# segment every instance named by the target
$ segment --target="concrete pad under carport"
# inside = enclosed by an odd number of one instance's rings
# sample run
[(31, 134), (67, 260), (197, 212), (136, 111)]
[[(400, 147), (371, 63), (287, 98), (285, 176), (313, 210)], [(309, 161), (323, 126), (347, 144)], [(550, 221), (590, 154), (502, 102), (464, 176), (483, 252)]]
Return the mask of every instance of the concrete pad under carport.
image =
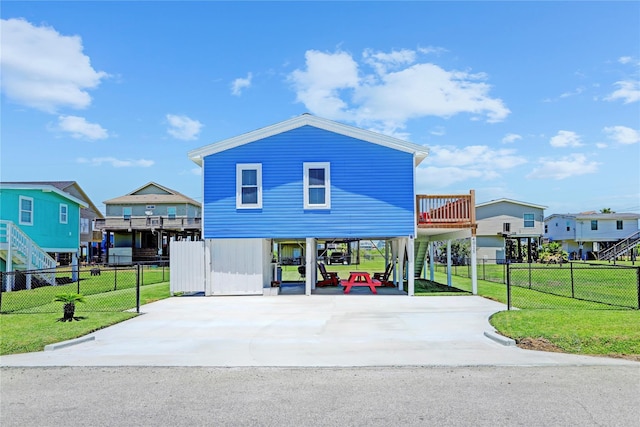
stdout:
[(229, 367), (254, 366), (293, 367), (409, 366), (481, 366), (614, 365), (638, 363), (623, 360), (531, 351), (502, 345), (486, 337), (483, 332), (493, 331), (487, 320), (491, 314), (507, 308), (502, 304), (475, 296), (404, 297), (381, 295), (281, 295), (276, 297), (251, 296), (239, 297), (176, 297), (143, 306), (143, 315), (94, 333), (95, 340), (53, 351), (3, 356), (0, 362), (4, 366), (206, 366)]

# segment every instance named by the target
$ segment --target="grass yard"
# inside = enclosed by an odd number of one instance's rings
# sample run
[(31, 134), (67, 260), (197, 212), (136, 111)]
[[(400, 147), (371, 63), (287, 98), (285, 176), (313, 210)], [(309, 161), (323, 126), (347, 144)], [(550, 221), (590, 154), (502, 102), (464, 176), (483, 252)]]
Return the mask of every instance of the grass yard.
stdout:
[[(515, 339), (520, 347), (540, 350), (568, 352), (566, 353), (620, 357), (640, 361), (640, 310), (616, 308), (612, 306), (551, 295), (524, 288), (514, 287), (512, 291), (512, 304), (520, 310), (501, 311), (493, 315), (490, 320), (491, 325), (501, 334)], [(504, 303), (507, 303), (506, 285), (478, 280), (478, 295)], [(452, 276), (452, 286), (465, 291), (471, 292), (471, 280), (467, 278)], [(434, 278), (438, 281), (446, 283), (446, 274), (436, 273)], [(547, 309), (535, 309), (542, 303)]]
[[(130, 309), (130, 301), (122, 302), (129, 297), (135, 303), (135, 293), (131, 294), (123, 291), (136, 288), (136, 267), (126, 268), (101, 268), (101, 274), (93, 277), (88, 269), (81, 269), (78, 282), (55, 286), (46, 286), (29, 290), (22, 290), (2, 293), (2, 299), (0, 303), (0, 309), (1, 313), (48, 312), (55, 311), (50, 305), (57, 294), (64, 293), (80, 293), (86, 296), (100, 294), (103, 300), (100, 306), (98, 299), (92, 299), (85, 307), (105, 307), (110, 311), (117, 311), (123, 302)], [(141, 284), (145, 286), (151, 284), (160, 283), (169, 280), (169, 269), (160, 267), (154, 268), (150, 266), (144, 266), (141, 270)], [(67, 270), (61, 270), (56, 273), (58, 277), (71, 278), (71, 272)], [(105, 299), (111, 299), (110, 303), (105, 303)]]
[[(100, 298), (104, 298), (104, 294), (86, 296), (86, 304), (76, 303), (76, 315), (86, 318), (80, 321), (68, 322), (56, 322), (62, 316), (62, 303), (55, 303), (56, 311), (52, 313), (26, 314), (0, 314), (0, 330), (1, 334), (0, 347), (0, 355), (38, 351), (42, 351), (45, 345), (76, 338), (125, 320), (138, 316), (133, 312), (105, 312), (83, 311), (87, 304), (96, 304)], [(169, 297), (169, 282), (141, 286), (141, 305)], [(119, 309), (124, 310), (135, 308), (135, 289), (119, 290), (121, 302)], [(133, 294), (133, 298), (126, 293)]]

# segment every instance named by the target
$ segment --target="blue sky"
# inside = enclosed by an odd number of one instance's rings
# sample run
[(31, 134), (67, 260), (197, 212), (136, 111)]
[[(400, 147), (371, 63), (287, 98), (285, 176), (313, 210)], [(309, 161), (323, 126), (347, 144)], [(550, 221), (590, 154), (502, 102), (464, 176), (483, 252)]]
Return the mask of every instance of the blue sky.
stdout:
[(201, 201), (201, 171), (187, 158), (188, 151), (308, 112), (322, 117), (399, 137), (429, 147), (430, 155), (416, 171), (419, 194), (458, 194), (475, 188), (477, 203), (504, 197), (548, 206), (545, 215), (610, 208), (618, 212), (640, 212), (640, 2), (117, 2), (2, 2), (1, 16), (1, 180), (6, 181), (39, 180), (76, 180), (101, 210), (104, 201), (127, 193), (152, 180)]

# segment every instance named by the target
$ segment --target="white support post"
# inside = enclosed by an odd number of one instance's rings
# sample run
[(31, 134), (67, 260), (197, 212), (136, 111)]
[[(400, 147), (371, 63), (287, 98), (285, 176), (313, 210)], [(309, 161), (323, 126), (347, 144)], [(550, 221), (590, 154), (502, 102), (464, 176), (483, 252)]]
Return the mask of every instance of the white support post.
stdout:
[(430, 279), (432, 281), (434, 281), (435, 277), (435, 265), (434, 246), (435, 246), (433, 241), (429, 241), (429, 259)]
[(7, 275), (6, 286), (6, 291), (8, 292), (13, 291), (15, 280), (15, 274), (13, 271), (13, 265), (12, 261), (13, 253), (13, 237), (14, 239), (12, 227), (14, 227), (10, 222), (7, 226), (7, 247), (6, 270), (9, 274)]
[(399, 282), (397, 265), (398, 263), (398, 243), (397, 239), (393, 239), (391, 242), (392, 247), (391, 250), (392, 254), (393, 272), (393, 282), (398, 288), (398, 282)]
[(476, 237), (474, 233), (471, 238), (470, 251), (471, 249), (471, 270), (472, 292), (473, 295), (477, 295), (477, 264)]
[(415, 292), (415, 277), (414, 279), (415, 272), (414, 263), (415, 265), (414, 254), (414, 244), (415, 242), (413, 236), (409, 236), (407, 240), (407, 257), (408, 255), (407, 270), (408, 288), (407, 292), (409, 296), (414, 296)]
[(305, 295), (310, 296), (312, 288), (315, 284), (315, 282), (312, 277), (315, 276), (315, 270), (313, 262), (313, 254), (315, 251), (315, 238), (306, 238), (306, 255), (305, 260), (306, 264), (305, 269)]
[(451, 269), (452, 265), (451, 254), (451, 240), (447, 240), (447, 286), (451, 287), (452, 285), (452, 276)]
[(27, 290), (31, 290), (32, 284), (32, 275), (29, 271), (33, 270), (32, 257), (33, 242), (28, 242), (27, 247), (27, 257), (26, 268), (27, 272), (25, 277), (26, 281), (26, 288)]
[(78, 270), (79, 266), (78, 261), (78, 253), (76, 252), (72, 254), (72, 280), (77, 283), (79, 277)]

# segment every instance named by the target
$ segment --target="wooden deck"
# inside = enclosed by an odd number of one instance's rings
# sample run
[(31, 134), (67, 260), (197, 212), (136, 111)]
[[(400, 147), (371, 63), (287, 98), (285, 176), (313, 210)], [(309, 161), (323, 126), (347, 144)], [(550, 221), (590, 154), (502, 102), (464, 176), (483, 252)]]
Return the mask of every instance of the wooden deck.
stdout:
[(445, 229), (476, 228), (475, 207), (475, 194), (473, 189), (468, 195), (416, 195), (416, 215), (418, 228), (428, 229), (433, 228)]

